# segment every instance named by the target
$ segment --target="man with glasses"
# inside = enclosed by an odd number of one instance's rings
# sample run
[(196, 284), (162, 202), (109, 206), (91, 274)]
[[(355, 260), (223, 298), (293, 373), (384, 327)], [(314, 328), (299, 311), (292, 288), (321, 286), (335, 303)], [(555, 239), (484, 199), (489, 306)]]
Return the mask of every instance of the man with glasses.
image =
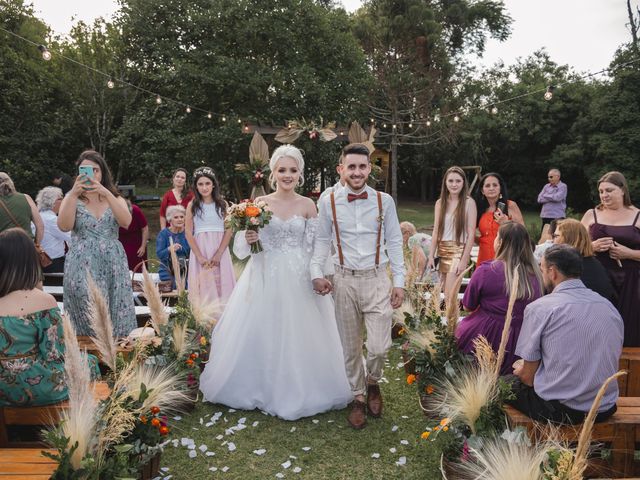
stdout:
[(540, 215), (542, 219), (542, 227), (555, 219), (561, 219), (565, 218), (567, 190), (567, 185), (560, 180), (561, 174), (558, 169), (551, 169), (548, 173), (548, 182), (543, 188), (538, 197), (538, 203), (542, 204), (542, 209)]

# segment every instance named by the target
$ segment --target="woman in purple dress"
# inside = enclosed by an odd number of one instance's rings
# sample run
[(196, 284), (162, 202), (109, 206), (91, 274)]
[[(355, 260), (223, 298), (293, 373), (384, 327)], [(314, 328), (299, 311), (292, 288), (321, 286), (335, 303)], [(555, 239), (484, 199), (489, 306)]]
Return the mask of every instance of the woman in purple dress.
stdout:
[(640, 347), (640, 309), (638, 305), (640, 297), (640, 210), (632, 205), (626, 179), (620, 172), (611, 171), (607, 173), (598, 180), (598, 189), (601, 202), (597, 207), (586, 212), (582, 220), (583, 225), (589, 230), (593, 249), (597, 258), (607, 271), (618, 296), (617, 307), (624, 321), (624, 347)]
[(500, 225), (494, 246), (496, 254), (495, 260), (485, 262), (476, 268), (463, 297), (463, 307), (473, 312), (464, 318), (457, 327), (456, 334), (459, 349), (467, 353), (473, 353), (473, 340), (481, 335), (487, 338), (495, 351), (499, 348), (509, 301), (509, 297), (514, 273), (517, 269), (520, 278), (517, 289), (517, 299), (515, 303), (504, 360), (500, 370), (503, 375), (512, 373), (512, 365), (518, 358), (515, 354), (515, 349), (522, 324), (524, 311), (527, 305), (541, 296), (543, 289), (542, 276), (532, 251), (529, 235), (525, 227), (515, 222), (508, 222)]

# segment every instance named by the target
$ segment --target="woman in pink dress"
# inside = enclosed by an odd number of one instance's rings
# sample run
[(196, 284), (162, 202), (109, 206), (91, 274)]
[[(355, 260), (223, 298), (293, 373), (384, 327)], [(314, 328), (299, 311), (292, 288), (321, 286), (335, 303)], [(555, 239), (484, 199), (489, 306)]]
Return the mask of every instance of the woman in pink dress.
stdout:
[(166, 211), (169, 206), (180, 205), (186, 209), (193, 196), (192, 192), (189, 190), (187, 182), (188, 175), (186, 170), (182, 168), (179, 168), (174, 171), (172, 178), (172, 189), (168, 190), (163, 196), (159, 212), (160, 220), (161, 230), (167, 227), (166, 215)]
[(193, 185), (194, 199), (188, 204), (185, 225), (185, 231), (187, 240), (191, 248), (188, 278), (190, 299), (196, 297), (202, 302), (216, 301), (222, 310), (235, 285), (235, 277), (231, 258), (228, 247), (232, 233), (230, 229), (225, 229), (224, 220), (227, 206), (221, 195), (219, 185), (213, 170), (208, 167), (200, 167), (193, 173)]

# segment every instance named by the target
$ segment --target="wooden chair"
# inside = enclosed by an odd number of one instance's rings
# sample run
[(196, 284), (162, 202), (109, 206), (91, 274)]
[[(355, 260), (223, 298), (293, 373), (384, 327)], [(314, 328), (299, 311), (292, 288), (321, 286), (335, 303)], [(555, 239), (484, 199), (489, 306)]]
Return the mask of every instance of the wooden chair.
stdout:
[[(48, 480), (56, 469), (57, 463), (53, 460), (43, 455), (40, 449), (22, 449), (6, 448), (0, 450), (0, 480)], [(46, 450), (51, 453), (55, 453), (55, 450)]]
[[(601, 475), (604, 474), (612, 478), (628, 478), (634, 473), (634, 453), (636, 441), (640, 441), (640, 397), (620, 397), (617, 404), (618, 408), (617, 412), (605, 422), (595, 424), (593, 430), (592, 441), (611, 444), (611, 460), (608, 466), (595, 459), (591, 462), (591, 469)], [(536, 441), (544, 429), (544, 425), (533, 420), (511, 406), (504, 406), (511, 427), (522, 426), (526, 428), (532, 441)], [(569, 442), (577, 442), (582, 425), (558, 427), (561, 438)]]
[[(62, 412), (68, 408), (68, 400), (51, 405), (22, 407), (18, 406), (4, 407), (0, 407), (0, 449), (10, 447), (33, 447), (42, 445), (42, 442), (32, 441), (11, 441), (8, 437), (8, 426), (43, 426), (55, 424), (59, 421)], [(109, 397), (110, 393), (110, 389), (106, 382), (95, 382), (94, 397), (99, 400), (103, 400)]]
[(622, 397), (640, 397), (640, 347), (624, 347), (619, 362), (619, 370), (626, 370), (628, 374), (618, 378), (619, 394)]

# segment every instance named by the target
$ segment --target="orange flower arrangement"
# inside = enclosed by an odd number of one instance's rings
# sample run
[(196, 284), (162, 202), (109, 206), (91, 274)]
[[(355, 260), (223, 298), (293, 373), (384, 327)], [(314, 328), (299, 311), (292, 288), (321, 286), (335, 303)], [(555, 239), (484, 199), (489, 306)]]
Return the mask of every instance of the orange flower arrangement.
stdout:
[(186, 360), (186, 364), (191, 367), (195, 364), (194, 363), (193, 359), (190, 358)]
[(421, 434), (421, 438), (424, 439), (428, 439), (431, 433), (430, 431), (425, 431)]
[(160, 408), (157, 406), (152, 406), (150, 410), (152, 414), (157, 415), (159, 412), (160, 414)]
[(159, 431), (160, 435), (165, 436), (170, 432), (170, 429), (166, 426), (161, 426), (159, 429)]
[(195, 359), (198, 358), (198, 354), (199, 353), (195, 352), (191, 354), (190, 357), (191, 359)]
[(159, 427), (161, 424), (160, 420), (157, 418), (153, 418), (151, 421), (151, 425), (155, 427)]
[(435, 387), (434, 386), (430, 384), (425, 387), (425, 392), (429, 395), (430, 395), (435, 391)]
[(256, 217), (260, 215), (261, 214), (261, 210), (257, 207), (252, 205), (250, 205), (246, 207), (245, 212), (246, 216), (251, 218), (252, 217)]
[(415, 382), (417, 377), (416, 376), (415, 374), (409, 374), (406, 379), (407, 384), (411, 385)]
[(146, 424), (148, 420), (146, 416), (145, 415), (141, 415), (139, 418), (142, 423), (145, 424)]

